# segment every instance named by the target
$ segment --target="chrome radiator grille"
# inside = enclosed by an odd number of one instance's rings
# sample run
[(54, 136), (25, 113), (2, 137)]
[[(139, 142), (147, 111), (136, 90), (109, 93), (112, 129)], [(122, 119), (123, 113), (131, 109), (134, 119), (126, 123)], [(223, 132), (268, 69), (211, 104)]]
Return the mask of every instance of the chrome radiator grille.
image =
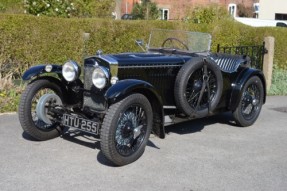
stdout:
[(84, 69), (84, 88), (87, 90), (91, 90), (93, 86), (92, 80), (92, 76), (94, 68), (94, 67), (90, 65), (86, 65)]
[(92, 76), (94, 69), (95, 68), (91, 65), (86, 65), (84, 69), (84, 87), (86, 91), (85, 90), (84, 97), (84, 104), (83, 102), (84, 107), (86, 107), (94, 111), (105, 111), (106, 107), (105, 108), (106, 104), (102, 91), (101, 93), (93, 84), (92, 80)]

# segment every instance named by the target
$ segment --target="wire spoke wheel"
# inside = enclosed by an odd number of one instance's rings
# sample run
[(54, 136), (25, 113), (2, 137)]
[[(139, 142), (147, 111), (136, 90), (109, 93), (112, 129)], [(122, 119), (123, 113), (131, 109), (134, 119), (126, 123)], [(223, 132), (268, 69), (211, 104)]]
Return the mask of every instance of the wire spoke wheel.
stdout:
[(132, 154), (137, 150), (144, 140), (147, 128), (147, 117), (145, 111), (139, 106), (131, 106), (123, 113), (121, 115), (119, 119), (115, 137), (115, 142), (118, 153), (124, 156), (128, 156)]
[(184, 64), (178, 73), (176, 78), (174, 90), (174, 95), (177, 108), (183, 113), (191, 117), (197, 118), (204, 117), (215, 110), (220, 100), (223, 88), (223, 80), (221, 72), (219, 67), (211, 60), (205, 60), (201, 58), (195, 58)]
[(36, 109), (42, 96), (49, 94), (54, 94), (56, 95), (55, 91), (49, 88), (45, 88), (41, 89), (36, 93), (32, 99), (31, 104), (31, 113), (32, 119), (36, 127), (42, 130), (48, 130), (55, 127), (55, 123), (53, 119), (54, 118), (49, 111), (51, 108), (55, 108), (57, 106), (54, 102), (53, 100), (49, 100), (49, 101), (45, 103), (45, 108), (47, 116), (52, 122), (53, 123), (46, 123), (42, 120), (41, 120), (37, 114), (37, 113)]
[[(204, 76), (203, 72), (203, 68), (197, 70), (190, 76), (188, 81), (187, 83), (186, 90), (185, 92), (188, 104), (194, 109), (198, 109), (200, 110), (208, 107), (209, 102), (212, 102), (214, 98), (217, 91), (216, 77), (213, 71), (208, 69), (208, 81), (205, 82), (209, 85), (204, 87), (203, 94), (203, 95), (200, 101), (199, 97), (200, 99), (200, 93), (203, 87), (204, 83), (205, 83), (203, 77)], [(210, 95), (208, 95), (208, 90), (210, 93)], [(199, 108), (196, 107), (199, 106)]]
[(254, 115), (258, 112), (259, 108), (260, 92), (258, 86), (254, 85), (256, 84), (252, 84), (248, 86), (246, 90), (243, 94), (241, 104), (242, 104), (241, 109), (242, 115), (243, 115), (245, 119), (249, 120), (254, 117)]
[(58, 127), (57, 116), (50, 110), (58, 107), (62, 105), (62, 91), (59, 85), (55, 83), (50, 79), (39, 79), (32, 82), (28, 85), (24, 91), (21, 96), (18, 113), (19, 115), (19, 120), (24, 131), (34, 138), (38, 140), (46, 140), (58, 137), (61, 131), (61, 128), (56, 128)]
[(120, 166), (128, 164), (133, 162), (139, 158), (143, 154), (152, 128), (153, 118), (153, 111), (149, 101), (144, 95), (136, 93), (138, 94), (133, 94), (118, 102), (111, 105), (104, 119), (101, 129), (101, 149), (106, 158), (113, 163)]
[(257, 119), (261, 111), (262, 105), (263, 105), (264, 91), (263, 84), (260, 78), (256, 76), (254, 76), (247, 80), (242, 90), (242, 94), (240, 100), (240, 101), (237, 107), (233, 112), (233, 115), (236, 122), (238, 126), (246, 127), (252, 125)]

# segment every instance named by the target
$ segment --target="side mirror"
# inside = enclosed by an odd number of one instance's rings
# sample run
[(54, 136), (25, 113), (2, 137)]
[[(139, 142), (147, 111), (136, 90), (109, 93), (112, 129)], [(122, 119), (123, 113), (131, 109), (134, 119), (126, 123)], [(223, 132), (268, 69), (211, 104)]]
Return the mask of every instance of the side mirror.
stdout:
[(136, 45), (137, 45), (145, 52), (146, 51), (144, 47), (144, 41), (142, 40), (135, 40)]

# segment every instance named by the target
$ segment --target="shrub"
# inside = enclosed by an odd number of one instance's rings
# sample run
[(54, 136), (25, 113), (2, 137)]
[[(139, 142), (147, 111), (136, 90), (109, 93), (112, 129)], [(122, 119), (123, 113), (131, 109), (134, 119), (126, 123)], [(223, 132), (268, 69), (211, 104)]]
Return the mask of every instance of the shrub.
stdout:
[(188, 22), (199, 23), (207, 23), (207, 24), (218, 21), (218, 20), (228, 18), (230, 17), (225, 7), (220, 6), (216, 5), (212, 5), (210, 6), (202, 7), (200, 6), (192, 8), (186, 16), (184, 20)]
[(15, 85), (12, 80), (12, 74), (3, 77), (0, 77), (0, 113), (5, 112), (12, 111), (16, 111), (18, 107), (20, 97), (21, 93), (24, 89), (24, 86), (22, 85)]
[(276, 65), (275, 64), (273, 71), (272, 80), (272, 84), (270, 89), (268, 93), (270, 95), (287, 95), (287, 70), (281, 69)]
[(0, 5), (0, 14), (1, 12), (4, 13), (24, 13), (23, 4), (23, 0), (1, 0)]
[(237, 7), (238, 11), (237, 12), (239, 17), (253, 17), (253, 8), (251, 7), (245, 7), (245, 5), (243, 4), (238, 4)]
[(73, 4), (72, 0), (52, 0), (54, 1), (48, 0), (41, 0), (37, 1), (33, 0), (25, 0), (25, 5), (24, 5), (27, 12), (28, 13), (34, 15), (40, 16), (41, 15), (51, 16), (66, 17), (71, 17), (73, 13), (77, 12), (76, 11), (74, 3)]
[(91, 17), (108, 18), (112, 18), (112, 13), (114, 10), (115, 5), (115, 1), (113, 0), (96, 0), (98, 1), (92, 0), (77, 0), (76, 3), (76, 9), (77, 11), (75, 16), (80, 17)]
[(0, 2), (0, 12), (4, 12), (5, 8), (3, 4)]
[(136, 3), (134, 7), (133, 6), (132, 14), (135, 19), (141, 19), (152, 20), (159, 19), (159, 11), (156, 4), (152, 2), (149, 0), (145, 0), (144, 2), (143, 0), (141, 4), (137, 3)]
[[(156, 21), (120, 21), (97, 19), (63, 19), (48, 17), (36, 17), (24, 15), (0, 15), (0, 75), (4, 76), (13, 70), (13, 78), (20, 78), (21, 74), (30, 66), (41, 63), (61, 63), (69, 59), (74, 59), (80, 63), (83, 57), (83, 52), (87, 52), (87, 54), (94, 54), (97, 49), (101, 49), (106, 53), (130, 51), (141, 51), (134, 43), (135, 39), (147, 39), (149, 31), (153, 28), (159, 28), (174, 29), (207, 32), (212, 34), (213, 41), (211, 50), (216, 51), (217, 43), (222, 46), (253, 45), (262, 44), (264, 37), (269, 35), (275, 37), (275, 52), (274, 63), (280, 68), (286, 68), (287, 63), (285, 58), (287, 42), (285, 39), (286, 28), (254, 28), (237, 23), (230, 19), (222, 19), (209, 24), (204, 23), (200, 24), (188, 23), (176, 21), (172, 22)], [(84, 42), (82, 36), (83, 32), (90, 32), (90, 40), (86, 43), (84, 51)]]
[(112, 0), (97, 0), (99, 1), (91, 0), (37, 0), (39, 1), (31, 0), (25, 0), (25, 9), (27, 13), (34, 15), (41, 16), (41, 15), (57, 17), (65, 17), (63, 18), (72, 17), (107, 17), (107, 16), (111, 17), (111, 15), (114, 5), (114, 1)]

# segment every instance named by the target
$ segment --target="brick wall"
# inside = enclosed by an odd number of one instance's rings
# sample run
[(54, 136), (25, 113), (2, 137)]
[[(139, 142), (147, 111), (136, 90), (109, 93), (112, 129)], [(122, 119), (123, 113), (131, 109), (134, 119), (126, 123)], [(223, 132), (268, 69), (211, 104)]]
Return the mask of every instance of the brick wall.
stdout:
[[(151, 0), (151, 1), (156, 3), (159, 8), (164, 9), (168, 9), (169, 11), (169, 19), (173, 20), (174, 19), (181, 19), (187, 11), (191, 11), (192, 7), (200, 5), (205, 6), (203, 5), (218, 4), (224, 6), (227, 8), (228, 4), (232, 3), (239, 4), (243, 4), (247, 7), (252, 7), (254, 2), (255, 3), (259, 2), (259, 0)], [(121, 11), (122, 9), (122, 14), (126, 13), (131, 13), (133, 5), (137, 2), (140, 2), (140, 0), (122, 0), (122, 6)]]

